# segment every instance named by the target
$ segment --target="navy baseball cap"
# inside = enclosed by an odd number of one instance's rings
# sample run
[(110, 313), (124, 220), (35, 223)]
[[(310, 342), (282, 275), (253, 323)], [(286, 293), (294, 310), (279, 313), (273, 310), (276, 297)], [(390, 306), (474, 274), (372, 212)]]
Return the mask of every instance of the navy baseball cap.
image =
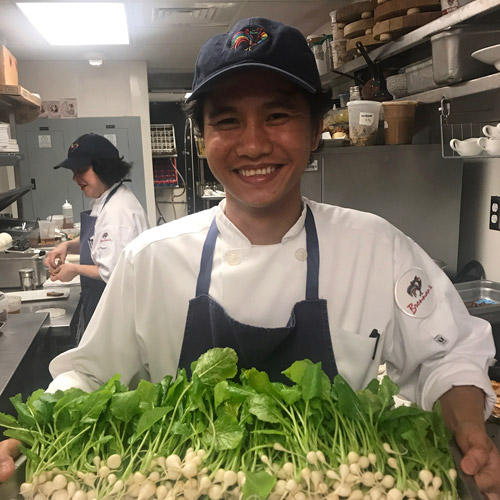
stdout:
[(228, 33), (216, 35), (206, 41), (199, 52), (195, 68), (192, 94), (186, 99), (186, 103), (200, 95), (219, 77), (229, 72), (246, 68), (265, 68), (281, 74), (311, 93), (321, 92), (321, 82), (314, 56), (301, 32), (295, 28), (266, 18), (250, 18), (239, 21)]
[(97, 134), (91, 133), (83, 135), (74, 141), (68, 149), (68, 157), (63, 161), (53, 168), (67, 168), (73, 170), (80, 170), (91, 165), (92, 160), (109, 159), (120, 159), (119, 150), (106, 138)]

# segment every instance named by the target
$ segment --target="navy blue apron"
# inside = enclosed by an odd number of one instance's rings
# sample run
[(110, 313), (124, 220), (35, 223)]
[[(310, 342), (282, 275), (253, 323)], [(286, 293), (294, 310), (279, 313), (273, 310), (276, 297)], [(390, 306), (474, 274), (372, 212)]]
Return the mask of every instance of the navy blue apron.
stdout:
[(254, 368), (268, 372), (271, 381), (291, 382), (281, 373), (297, 360), (306, 359), (322, 363), (322, 368), (331, 379), (338, 373), (330, 335), (326, 300), (318, 298), (319, 268), (319, 247), (314, 217), (308, 206), (305, 224), (307, 244), (307, 264), (306, 299), (294, 305), (290, 318), (286, 326), (273, 328), (258, 327), (244, 324), (234, 319), (208, 294), (210, 285), (213, 257), (218, 231), (215, 218), (212, 223), (204, 244), (196, 290), (196, 297), (190, 300), (179, 364), (179, 368), (183, 368), (191, 375), (190, 365), (202, 354), (213, 347), (232, 347), (238, 355), (240, 369)]
[[(84, 327), (86, 328), (93, 314), (107, 283), (102, 280), (91, 278), (82, 275), (80, 276), (81, 290), (81, 304), (84, 323)], [(80, 232), (80, 264), (85, 265), (95, 265), (91, 255), (91, 249), (97, 217), (90, 215), (91, 210), (80, 212), (81, 229)], [(104, 207), (121, 185), (121, 183), (108, 194), (103, 207)]]

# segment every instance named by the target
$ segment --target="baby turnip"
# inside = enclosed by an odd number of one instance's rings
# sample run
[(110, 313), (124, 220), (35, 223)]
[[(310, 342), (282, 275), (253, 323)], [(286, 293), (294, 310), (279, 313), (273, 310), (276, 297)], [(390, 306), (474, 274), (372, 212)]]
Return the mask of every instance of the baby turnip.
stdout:
[(33, 496), (34, 492), (35, 491), (32, 483), (22, 483), (20, 487), (20, 494), (25, 498), (29, 498)]
[(198, 469), (196, 464), (194, 461), (190, 461), (185, 463), (185, 465), (181, 468), (181, 472), (184, 477), (187, 478), (195, 477), (198, 473)]
[(426, 489), (431, 482), (432, 482), (433, 476), (432, 472), (426, 469), (422, 469), (419, 473), (419, 477), (423, 484)]
[(441, 488), (442, 484), (442, 479), (438, 476), (434, 476), (432, 480), (432, 486), (437, 489)]
[(366, 456), (360, 456), (358, 463), (361, 469), (365, 469), (369, 467), (370, 465), (370, 461), (368, 457)]
[(395, 488), (392, 488), (388, 491), (387, 496), (387, 500), (403, 500), (403, 494), (399, 489)]
[(106, 461), (106, 465), (111, 469), (117, 469), (121, 466), (122, 460), (121, 456), (118, 454), (114, 454), (110, 456), (109, 456), (107, 460)]
[(357, 463), (359, 460), (359, 455), (358, 453), (354, 451), (350, 451), (347, 456), (348, 463), (350, 464)]
[(356, 490), (352, 490), (351, 494), (349, 495), (348, 500), (363, 500), (364, 495), (363, 492), (359, 489), (354, 489)]
[(293, 479), (289, 479), (286, 483), (286, 490), (293, 494), (297, 492), (301, 489), (300, 484), (299, 484)]
[(376, 464), (377, 460), (377, 456), (373, 453), (369, 453), (368, 455), (368, 459), (371, 464), (374, 465)]
[(208, 491), (208, 497), (212, 500), (221, 500), (223, 497), (224, 492), (222, 487), (218, 484), (213, 484)]
[(351, 492), (351, 487), (345, 484), (341, 484), (338, 488), (335, 489), (334, 493), (340, 497), (348, 498), (350, 496)]
[(70, 500), (70, 498), (66, 489), (61, 489), (54, 492), (51, 497), (51, 500)]
[(315, 464), (318, 462), (318, 458), (316, 452), (312, 451), (311, 451), (307, 453), (306, 458), (307, 462), (314, 465)]
[(139, 492), (138, 499), (139, 500), (149, 500), (152, 496), (156, 494), (156, 487), (154, 483), (148, 480), (145, 480), (142, 484)]
[(449, 468), (448, 474), (450, 478), (452, 481), (456, 480), (457, 476), (457, 472), (456, 469), (452, 468), (450, 470)]
[(381, 485), (387, 490), (391, 490), (389, 489), (393, 488), (395, 481), (394, 482), (394, 477), (390, 475), (386, 475), (382, 478), (381, 483)]
[(165, 485), (161, 485), (156, 487), (156, 496), (158, 500), (162, 500), (165, 499), (168, 493), (168, 490), (166, 486)]
[(87, 495), (84, 491), (80, 490), (79, 490), (75, 492), (72, 498), (72, 500), (87, 500)]
[(399, 466), (397, 460), (393, 457), (389, 457), (387, 460), (387, 465), (393, 469), (398, 470), (399, 468)]

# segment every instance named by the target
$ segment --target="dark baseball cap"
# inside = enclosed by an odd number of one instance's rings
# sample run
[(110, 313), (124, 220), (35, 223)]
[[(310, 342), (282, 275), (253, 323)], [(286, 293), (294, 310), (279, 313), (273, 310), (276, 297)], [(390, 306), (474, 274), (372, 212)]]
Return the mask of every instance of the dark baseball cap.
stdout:
[(295, 28), (266, 18), (250, 18), (239, 21), (228, 33), (216, 35), (206, 41), (199, 52), (195, 68), (192, 94), (186, 99), (187, 103), (206, 90), (217, 78), (226, 73), (247, 68), (264, 68), (278, 72), (311, 93), (321, 92), (321, 82), (314, 56), (301, 32)]
[(68, 150), (68, 157), (53, 168), (67, 168), (73, 170), (80, 170), (91, 165), (92, 160), (110, 159), (120, 158), (118, 149), (106, 138), (97, 134), (89, 133), (81, 136), (72, 143)]

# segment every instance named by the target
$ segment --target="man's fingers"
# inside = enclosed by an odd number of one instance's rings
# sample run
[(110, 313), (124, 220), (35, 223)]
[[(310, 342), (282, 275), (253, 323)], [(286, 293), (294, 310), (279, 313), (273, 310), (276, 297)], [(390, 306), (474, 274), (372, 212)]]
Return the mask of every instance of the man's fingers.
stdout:
[(6, 480), (13, 475), (15, 469), (14, 460), (9, 456), (5, 456), (1, 458), (0, 459), (0, 483)]

